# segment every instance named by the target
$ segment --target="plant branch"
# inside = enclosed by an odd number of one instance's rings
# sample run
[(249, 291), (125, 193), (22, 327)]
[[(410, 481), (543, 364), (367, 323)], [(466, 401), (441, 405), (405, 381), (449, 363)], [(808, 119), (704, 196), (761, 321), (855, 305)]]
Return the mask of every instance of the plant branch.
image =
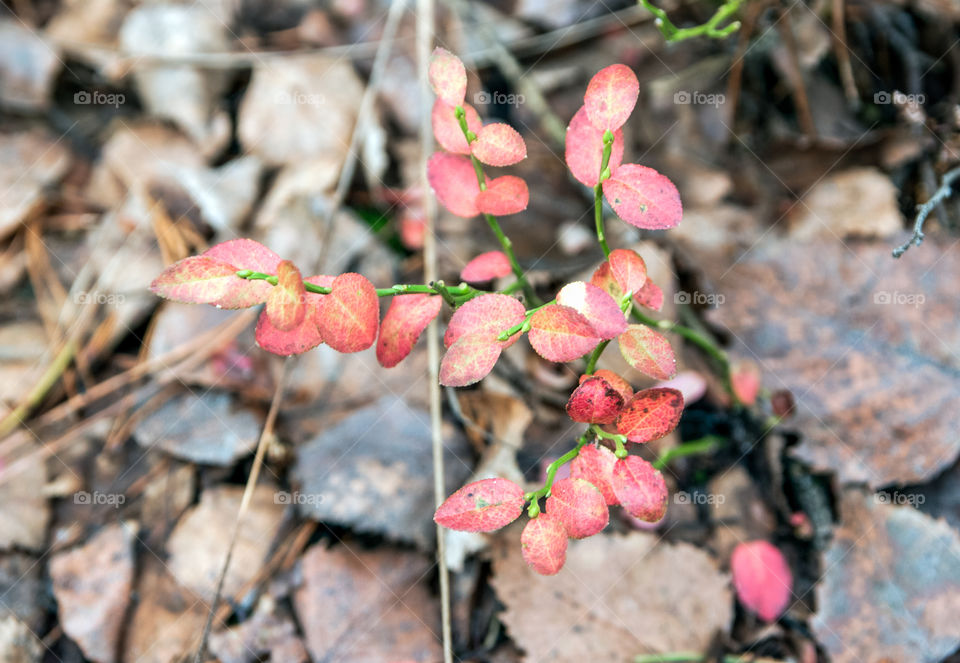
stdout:
[(664, 468), (672, 461), (678, 458), (694, 455), (709, 453), (719, 446), (725, 440), (717, 436), (709, 435), (702, 438), (689, 442), (678, 445), (667, 450), (652, 463), (655, 468), (659, 470)]
[(723, 27), (718, 26), (734, 16), (743, 0), (727, 0), (705, 24), (689, 28), (677, 28), (669, 18), (664, 10), (654, 5), (648, 0), (639, 0), (643, 7), (655, 15), (656, 19), (655, 23), (668, 42), (675, 42), (699, 36), (704, 36), (718, 39), (727, 37), (737, 31), (741, 26), (740, 21), (734, 21)]
[(612, 147), (614, 140), (614, 135), (610, 130), (606, 130), (603, 137), (604, 144), (600, 169), (600, 173), (597, 184), (594, 187), (594, 207), (596, 231), (598, 242), (604, 253), (605, 257), (609, 257), (611, 251), (607, 243), (605, 236), (603, 213), (603, 194), (602, 183), (610, 177), (609, 166), (609, 162), (612, 151)]
[(928, 200), (917, 208), (917, 214), (912, 235), (909, 240), (892, 251), (893, 258), (899, 258), (913, 245), (920, 246), (925, 238), (923, 230), (924, 223), (931, 212), (952, 194), (952, 185), (960, 176), (960, 167), (956, 167), (944, 174), (940, 186)]
[(538, 490), (525, 494), (524, 499), (530, 502), (528, 509), (528, 517), (535, 518), (540, 514), (539, 499), (549, 496), (553, 484), (558, 470), (564, 465), (577, 457), (581, 449), (589, 442), (592, 427), (586, 430), (578, 439), (575, 447), (554, 461), (547, 467), (546, 478), (543, 486)]

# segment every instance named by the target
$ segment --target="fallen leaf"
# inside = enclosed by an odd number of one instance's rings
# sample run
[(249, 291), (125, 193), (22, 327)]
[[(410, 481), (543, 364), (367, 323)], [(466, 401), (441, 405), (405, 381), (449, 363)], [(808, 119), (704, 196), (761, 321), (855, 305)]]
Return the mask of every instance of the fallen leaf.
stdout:
[(818, 236), (827, 239), (854, 237), (867, 238), (872, 237), (889, 238), (902, 232), (903, 220), (899, 209), (897, 188), (885, 174), (875, 168), (855, 168), (836, 172), (825, 177), (803, 196), (790, 217), (790, 235), (796, 239), (807, 240)]
[(7, 663), (41, 663), (45, 649), (43, 644), (31, 629), (24, 623), (12, 615), (0, 616), (0, 661)]
[(271, 661), (287, 663), (307, 663), (309, 658), (306, 648), (299, 636), (297, 627), (289, 615), (279, 607), (273, 597), (268, 595), (261, 598), (253, 615), (236, 626), (231, 628), (212, 632), (209, 639), (209, 651), (215, 655), (220, 663), (254, 663), (259, 660), (259, 656), (267, 655)]
[(29, 215), (39, 209), (44, 200), (44, 189), (58, 180), (66, 173), (71, 161), (70, 154), (65, 144), (50, 139), (41, 132), (0, 133), (0, 188), (3, 192), (3, 204), (0, 208), (0, 239), (5, 238)]
[(48, 108), (55, 75), (63, 64), (57, 48), (44, 37), (42, 31), (30, 29), (23, 20), (4, 17), (0, 22), (0, 105), (19, 111), (42, 110)]
[(39, 456), (40, 445), (26, 442), (22, 452), (26, 456), (33, 456), (33, 460), (25, 463), (18, 461), (15, 468), (10, 468), (8, 461), (0, 460), (0, 512), (4, 513), (0, 521), (0, 550), (8, 550), (15, 547), (21, 547), (31, 550), (40, 550), (44, 546), (50, 514), (48, 500), (38, 488), (47, 482), (46, 462)]

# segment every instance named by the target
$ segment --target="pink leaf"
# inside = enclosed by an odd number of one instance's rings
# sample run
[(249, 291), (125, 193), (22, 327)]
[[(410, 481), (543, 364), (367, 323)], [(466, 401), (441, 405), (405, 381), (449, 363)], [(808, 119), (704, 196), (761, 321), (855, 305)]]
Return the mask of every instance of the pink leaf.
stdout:
[(631, 324), (624, 333), (618, 337), (618, 344), (622, 355), (631, 366), (649, 376), (659, 380), (671, 379), (676, 373), (676, 361), (672, 347), (666, 337), (644, 325), (636, 324)]
[[(431, 119), (434, 135), (438, 143), (447, 151), (456, 154), (468, 155), (472, 152), (470, 146), (455, 115), (455, 108), (447, 104), (439, 97), (434, 104), (431, 115)], [(468, 104), (463, 104), (468, 129), (476, 133), (482, 128), (482, 121), (474, 108)]]
[(783, 613), (790, 601), (793, 581), (791, 570), (782, 553), (773, 545), (765, 541), (758, 540), (738, 544), (731, 555), (731, 568), (734, 586), (740, 601), (747, 609), (756, 614), (764, 621), (771, 622), (775, 620)]
[(585, 423), (609, 424), (615, 420), (625, 403), (622, 395), (602, 377), (592, 376), (581, 382), (571, 396), (566, 405), (566, 411), (573, 421)]
[(382, 366), (389, 368), (396, 366), (411, 352), (421, 333), (438, 314), (442, 306), (442, 298), (427, 294), (395, 295), (381, 323), (376, 350), (377, 359)]
[(322, 296), (319, 306), (317, 323), (324, 342), (337, 351), (347, 353), (363, 350), (371, 346), (376, 339), (379, 320), (379, 303), (375, 287), (363, 276), (353, 273), (346, 273), (338, 276), (333, 280), (330, 294)]
[(429, 80), (435, 94), (451, 107), (464, 104), (467, 82), (465, 67), (459, 58), (443, 48), (437, 47), (431, 55), (428, 73)]
[(639, 92), (639, 81), (630, 68), (622, 64), (613, 64), (599, 71), (589, 82), (584, 98), (588, 116), (592, 124), (600, 130), (618, 130), (627, 120), (635, 107)]
[[(592, 375), (596, 377), (600, 377), (607, 381), (613, 388), (617, 390), (624, 399), (624, 403), (628, 403), (633, 397), (634, 393), (630, 384), (621, 376), (607, 369), (598, 369)], [(581, 384), (592, 376), (588, 375), (582, 375), (579, 380)]]
[(653, 523), (662, 519), (666, 513), (668, 493), (665, 481), (660, 471), (655, 469), (652, 464), (637, 456), (628, 456), (615, 462), (612, 474), (612, 486), (615, 494), (621, 505), (633, 516), (645, 522)]
[(761, 387), (761, 375), (759, 367), (753, 362), (749, 361), (739, 361), (732, 366), (730, 375), (731, 385), (736, 396), (744, 405), (751, 406), (755, 404)]
[(603, 184), (603, 192), (607, 200), (619, 217), (628, 223), (642, 229), (664, 229), (674, 227), (681, 221), (682, 209), (679, 193), (673, 184), (668, 178), (651, 168), (635, 164), (623, 164)]
[(536, 572), (542, 575), (554, 575), (560, 571), (565, 562), (568, 539), (565, 528), (559, 519), (547, 513), (541, 513), (535, 518), (529, 520), (522, 531), (520, 539), (522, 555), (527, 564)]
[(514, 176), (501, 176), (490, 181), (485, 189), (479, 193), (476, 202), (479, 212), (498, 216), (502, 216), (521, 212), (526, 209), (529, 201), (529, 192), (526, 182), (521, 178)]
[(277, 285), (273, 287), (266, 300), (265, 312), (273, 326), (280, 331), (289, 331), (298, 326), (304, 319), (306, 312), (305, 290), (301, 274), (297, 268), (291, 261), (283, 260), (277, 267)]
[(558, 362), (566, 362), (579, 358), (597, 346), (602, 340), (587, 319), (575, 310), (571, 308), (554, 304), (542, 308), (532, 315), (530, 321), (529, 342), (538, 354), (549, 361)]
[(623, 409), (616, 421), (617, 433), (627, 436), (629, 442), (644, 443), (662, 438), (675, 429), (679, 422), (684, 406), (683, 396), (678, 390), (670, 388), (650, 388), (636, 393), (634, 397)]
[(524, 491), (520, 486), (506, 479), (500, 478), (489, 478), (473, 482), (462, 487), (446, 499), (436, 511), (434, 518), (435, 522), (450, 529), (473, 532), (490, 532), (501, 528), (518, 518), (522, 511), (524, 503)]
[(608, 260), (610, 264), (610, 272), (622, 292), (628, 292), (637, 293), (643, 288), (647, 281), (647, 274), (645, 262), (635, 251), (627, 249), (615, 249), (610, 254)]
[(175, 301), (189, 303), (214, 303), (239, 287), (243, 287), (252, 283), (236, 276), (237, 269), (232, 265), (204, 256), (193, 256), (181, 260), (166, 268), (150, 285), (150, 290), (161, 297)]
[(277, 329), (271, 322), (265, 310), (259, 317), (255, 332), (255, 338), (258, 345), (266, 351), (282, 356), (288, 356), (303, 353), (321, 344), (322, 337), (316, 323), (316, 311), (322, 295), (307, 293), (306, 298), (307, 312), (302, 321), (290, 330), (284, 331)]
[(589, 283), (599, 288), (610, 295), (614, 300), (619, 301), (624, 294), (622, 289), (614, 277), (610, 265), (609, 261), (603, 261), (594, 272)]
[(449, 347), (441, 362), (439, 374), (439, 380), (442, 385), (450, 387), (463, 387), (477, 382), (487, 376), (495, 365), (499, 357), (503, 347), (499, 342), (492, 340), (489, 334), (479, 333), (473, 333), (461, 336)]
[(571, 463), (570, 476), (574, 478), (580, 478), (586, 480), (598, 488), (603, 496), (607, 505), (615, 505), (620, 503), (612, 487), (613, 469), (617, 459), (611, 450), (602, 446), (587, 445), (581, 449), (578, 455)]
[(617, 302), (606, 292), (594, 285), (579, 281), (567, 284), (558, 293), (556, 299), (557, 304), (572, 308), (586, 318), (601, 339), (606, 340), (616, 337), (627, 329), (627, 321)]
[[(523, 322), (526, 316), (524, 305), (512, 297), (500, 294), (485, 294), (468, 301), (456, 310), (451, 318), (444, 337), (445, 346), (450, 347), (461, 337), (468, 334), (479, 335), (492, 343), (500, 333)], [(497, 343), (503, 347), (511, 345), (519, 338), (519, 334), (515, 334), (509, 340)]]
[(429, 158), (427, 166), (428, 181), (440, 203), (455, 215), (467, 218), (475, 216), (479, 213), (476, 200), (480, 190), (476, 175), (470, 160), (463, 156), (438, 151)]
[(477, 134), (477, 138), (471, 145), (473, 155), (481, 162), (488, 165), (498, 167), (513, 165), (524, 159), (526, 155), (526, 147), (521, 135), (514, 129), (505, 123), (494, 123), (484, 126)]
[(639, 305), (652, 310), (659, 311), (662, 309), (663, 301), (663, 292), (661, 288), (648, 280), (640, 291), (635, 294), (633, 301)]
[[(565, 144), (565, 158), (567, 165), (576, 179), (587, 186), (594, 187), (599, 181), (603, 147), (603, 129), (599, 129), (590, 122), (585, 107), (581, 107), (573, 117), (567, 130)], [(622, 130), (616, 130), (614, 134), (614, 140), (608, 166), (612, 174), (616, 172), (623, 159), (624, 145)]]
[(551, 489), (550, 497), (546, 501), (546, 512), (558, 518), (563, 524), (569, 537), (578, 539), (591, 536), (603, 530), (609, 522), (609, 512), (603, 496), (597, 487), (585, 480), (576, 478), (567, 478), (555, 481)]
[(462, 280), (473, 283), (481, 283), (509, 275), (512, 271), (508, 257), (501, 251), (490, 251), (477, 256), (467, 263), (460, 274)]
[[(275, 274), (281, 259), (277, 254), (254, 240), (244, 238), (225, 241), (212, 247), (202, 254), (205, 257), (230, 264), (238, 271), (246, 269), (268, 274)], [(247, 280), (237, 277), (229, 291), (216, 301), (210, 303), (225, 309), (233, 309), (248, 308), (264, 302), (274, 286), (263, 280)]]

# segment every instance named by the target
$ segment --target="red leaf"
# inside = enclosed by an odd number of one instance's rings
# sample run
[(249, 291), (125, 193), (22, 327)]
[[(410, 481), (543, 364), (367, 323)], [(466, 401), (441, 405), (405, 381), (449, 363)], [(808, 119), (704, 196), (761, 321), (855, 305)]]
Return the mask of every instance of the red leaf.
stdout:
[(676, 374), (676, 361), (672, 347), (666, 337), (646, 326), (638, 324), (631, 324), (624, 333), (618, 337), (618, 344), (622, 355), (631, 366), (649, 376), (661, 380), (669, 379)]
[(738, 598), (745, 607), (765, 621), (772, 622), (782, 614), (790, 602), (793, 580), (791, 571), (782, 553), (770, 543), (758, 540), (738, 544), (731, 555), (731, 569)]
[(438, 314), (442, 306), (442, 298), (427, 294), (410, 294), (394, 296), (388, 309), (381, 322), (376, 351), (377, 358), (380, 364), (386, 368), (394, 367), (411, 352), (421, 333)]
[[(500, 294), (485, 294), (468, 301), (456, 310), (451, 318), (444, 337), (444, 345), (449, 348), (461, 337), (468, 334), (476, 334), (492, 342), (502, 332), (525, 321), (526, 312), (522, 303), (512, 297)], [(497, 343), (503, 347), (511, 346), (519, 337), (518, 333), (506, 341)]]
[(610, 295), (614, 300), (618, 301), (623, 297), (623, 292), (619, 284), (613, 276), (609, 261), (603, 261), (594, 272), (589, 283), (599, 288)]
[(662, 438), (676, 428), (682, 414), (684, 404), (682, 393), (675, 389), (658, 387), (639, 391), (623, 409), (616, 422), (617, 433), (627, 436), (629, 441), (636, 443), (643, 443)]
[(477, 256), (467, 263), (460, 274), (462, 280), (473, 283), (479, 283), (488, 281), (511, 274), (512, 269), (508, 257), (501, 251), (490, 251)]
[(470, 160), (465, 157), (438, 151), (430, 157), (427, 166), (428, 181), (440, 203), (455, 215), (467, 218), (475, 216), (479, 213), (476, 200), (480, 190), (475, 171)]
[(585, 106), (591, 123), (600, 130), (617, 130), (626, 122), (635, 107), (639, 92), (639, 81), (630, 68), (622, 64), (613, 64), (599, 71), (589, 82), (584, 98)]
[(735, 394), (739, 401), (748, 406), (755, 405), (761, 386), (761, 374), (757, 365), (753, 362), (745, 361), (735, 363), (732, 367), (730, 377), (731, 385)]
[(542, 308), (531, 316), (530, 321), (529, 341), (538, 354), (549, 361), (558, 362), (566, 362), (579, 358), (597, 346), (601, 339), (587, 319), (572, 308), (554, 304)]
[[(596, 128), (590, 121), (585, 107), (581, 107), (573, 117), (567, 130), (565, 142), (565, 158), (567, 165), (576, 179), (587, 186), (594, 187), (599, 180), (603, 148), (603, 129)], [(614, 140), (608, 166), (612, 174), (616, 172), (623, 160), (624, 144), (622, 130), (616, 130), (614, 134)]]
[[(438, 143), (449, 152), (457, 154), (467, 155), (471, 154), (471, 149), (455, 115), (455, 108), (446, 103), (439, 97), (434, 104), (431, 115), (431, 119), (434, 135)], [(482, 128), (482, 121), (474, 108), (468, 104), (463, 104), (468, 129), (476, 133)]]
[(647, 273), (645, 263), (642, 258), (635, 251), (627, 249), (614, 249), (609, 256), (610, 272), (622, 292), (638, 293), (643, 288), (647, 281)]
[(467, 81), (465, 67), (459, 58), (443, 48), (437, 47), (431, 55), (428, 73), (429, 80), (435, 94), (451, 107), (464, 104)]
[(648, 280), (640, 291), (636, 293), (633, 299), (634, 303), (647, 308), (657, 311), (661, 310), (663, 303), (663, 292), (661, 288)]
[(498, 167), (513, 165), (524, 159), (526, 155), (526, 147), (521, 135), (514, 129), (505, 123), (494, 123), (484, 126), (477, 134), (477, 138), (471, 145), (473, 155), (481, 162), (488, 165)]
[(487, 376), (495, 365), (500, 355), (503, 346), (495, 340), (491, 340), (490, 334), (478, 333), (462, 335), (449, 347), (441, 362), (439, 374), (439, 380), (442, 385), (450, 387), (463, 387), (477, 382)]
[(529, 192), (526, 182), (521, 178), (514, 176), (502, 176), (492, 180), (487, 184), (487, 188), (479, 193), (476, 202), (478, 208), (480, 212), (497, 216), (502, 216), (522, 212), (527, 208), (529, 200)]
[(602, 377), (593, 376), (583, 380), (572, 394), (566, 405), (566, 411), (573, 421), (585, 423), (609, 424), (615, 420), (625, 403), (622, 395)]
[(607, 200), (619, 217), (628, 223), (642, 229), (664, 229), (674, 227), (681, 221), (682, 209), (679, 193), (673, 183), (665, 176), (651, 168), (635, 164), (623, 164), (603, 184), (603, 192)]
[(280, 331), (289, 331), (296, 327), (303, 321), (306, 311), (305, 290), (301, 274), (297, 268), (291, 261), (283, 260), (277, 267), (277, 285), (273, 287), (267, 298), (265, 311), (273, 327)]
[(330, 294), (322, 296), (319, 305), (317, 323), (324, 342), (337, 351), (347, 353), (363, 350), (371, 346), (376, 339), (379, 320), (379, 303), (375, 287), (363, 276), (353, 273), (346, 273), (338, 276), (333, 280)]
[[(617, 390), (624, 399), (624, 403), (628, 403), (633, 397), (634, 393), (632, 387), (624, 378), (610, 370), (604, 369), (597, 369), (592, 376), (604, 378), (613, 388)], [(581, 383), (590, 378), (590, 375), (583, 375), (579, 378)]]
[(617, 302), (606, 292), (594, 285), (579, 281), (567, 284), (559, 292), (556, 297), (557, 304), (570, 307), (585, 317), (601, 339), (606, 340), (616, 337), (627, 329), (627, 321)]
[(611, 450), (602, 446), (587, 445), (581, 449), (578, 455), (571, 463), (570, 476), (574, 478), (581, 478), (591, 483), (600, 490), (607, 505), (615, 505), (619, 502), (612, 485), (613, 469), (617, 459)]
[(546, 501), (546, 512), (558, 518), (562, 523), (569, 537), (578, 539), (591, 536), (603, 530), (609, 522), (609, 512), (603, 496), (598, 488), (584, 479), (566, 478), (557, 481), (552, 485), (550, 497)]
[(298, 325), (287, 331), (278, 330), (271, 322), (265, 310), (258, 319), (255, 334), (256, 343), (263, 349), (274, 354), (285, 356), (300, 354), (320, 345), (323, 341), (316, 322), (316, 311), (322, 295), (307, 293), (306, 298), (307, 313)]
[(489, 478), (473, 482), (462, 487), (445, 500), (436, 511), (434, 518), (435, 522), (450, 529), (474, 532), (490, 532), (501, 528), (513, 521), (521, 514), (524, 504), (524, 491), (520, 486), (506, 479), (500, 478)]
[(565, 528), (558, 518), (546, 513), (541, 513), (535, 518), (529, 520), (522, 531), (520, 539), (522, 555), (527, 564), (536, 572), (542, 575), (554, 575), (560, 571), (565, 562), (568, 539)]
[(660, 471), (655, 469), (652, 464), (637, 456), (628, 456), (615, 462), (612, 474), (612, 484), (614, 492), (620, 503), (631, 515), (645, 522), (656, 523), (664, 517), (667, 507), (668, 493), (665, 481)]
[[(277, 254), (254, 240), (242, 238), (219, 243), (206, 251), (201, 256), (230, 264), (238, 270), (247, 269), (268, 274), (275, 274), (281, 259)], [(211, 303), (225, 309), (248, 308), (264, 302), (274, 286), (263, 280), (248, 280), (237, 278), (227, 294)]]
[(204, 256), (193, 256), (181, 260), (166, 268), (150, 285), (150, 290), (161, 297), (175, 301), (189, 303), (214, 303), (234, 291), (238, 284), (244, 286), (252, 282), (236, 277), (237, 269), (232, 265)]

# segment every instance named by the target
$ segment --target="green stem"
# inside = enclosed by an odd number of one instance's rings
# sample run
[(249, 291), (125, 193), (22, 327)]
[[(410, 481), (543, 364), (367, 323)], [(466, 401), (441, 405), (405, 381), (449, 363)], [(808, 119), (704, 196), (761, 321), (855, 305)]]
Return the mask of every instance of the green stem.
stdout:
[(607, 340), (600, 343), (592, 352), (588, 360), (584, 373), (588, 375), (592, 374), (595, 370), (599, 358), (611, 341)]
[(725, 441), (717, 436), (709, 435), (699, 439), (681, 444), (669, 449), (657, 458), (652, 464), (657, 470), (662, 469), (675, 459), (688, 456), (709, 453)]
[(600, 169), (600, 173), (597, 184), (594, 187), (594, 207), (596, 231), (598, 242), (604, 252), (605, 257), (609, 257), (611, 251), (606, 241), (603, 214), (603, 194), (602, 183), (611, 176), (608, 169), (613, 143), (615, 138), (613, 133), (608, 130), (604, 132), (603, 140), (604, 144)]
[(579, 438), (575, 447), (550, 464), (547, 469), (546, 478), (544, 485), (536, 491), (528, 493), (524, 496), (525, 500), (530, 502), (528, 509), (528, 517), (535, 518), (540, 514), (539, 499), (549, 496), (553, 484), (558, 470), (562, 466), (576, 458), (582, 448), (586, 445), (590, 438), (591, 429), (587, 429)]
[(702, 35), (712, 38), (724, 38), (737, 31), (741, 26), (740, 21), (735, 21), (721, 28), (718, 26), (733, 16), (739, 8), (742, 0), (727, 0), (705, 24), (688, 28), (677, 28), (670, 20), (665, 11), (651, 4), (649, 0), (639, 0), (645, 8), (656, 16), (656, 24), (667, 41), (674, 42)]
[(524, 321), (505, 330), (498, 335), (497, 340), (501, 341), (505, 341), (515, 334), (529, 330), (529, 321), (533, 314), (542, 309), (548, 306), (556, 303), (556, 299), (540, 305), (534, 308), (527, 310), (526, 312)]
[(615, 444), (615, 454), (617, 458), (625, 458), (628, 454), (626, 447), (627, 437), (624, 435), (606, 432), (600, 425), (595, 424), (591, 424), (589, 431), (599, 438), (612, 440)]

